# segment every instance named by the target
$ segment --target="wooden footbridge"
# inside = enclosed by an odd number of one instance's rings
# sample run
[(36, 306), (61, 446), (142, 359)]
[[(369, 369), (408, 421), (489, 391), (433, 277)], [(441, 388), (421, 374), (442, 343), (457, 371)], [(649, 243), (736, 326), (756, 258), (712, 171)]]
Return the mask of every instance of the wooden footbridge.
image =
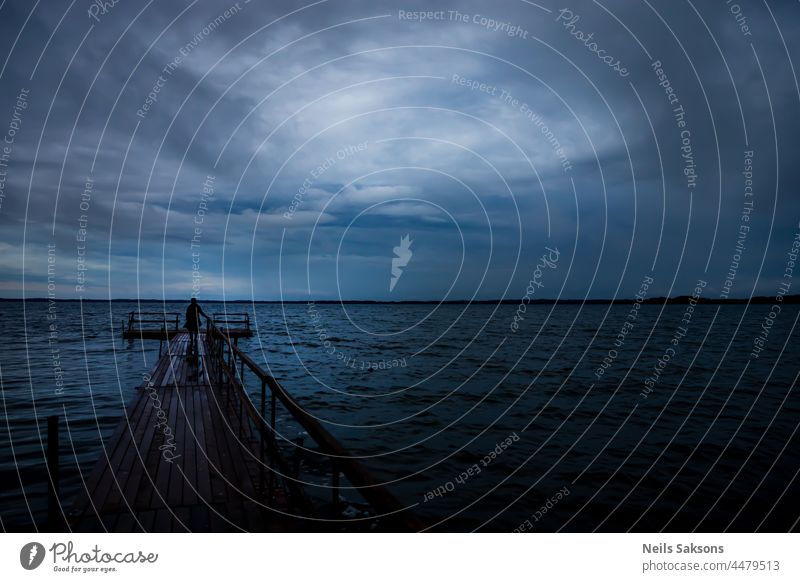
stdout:
[[(170, 333), (167, 346), (130, 403), (122, 420), (115, 430), (68, 515), (68, 528), (73, 531), (219, 532), (233, 531), (418, 531), (423, 525), (356, 459), (271, 376), (238, 347), (236, 329), (220, 327), (211, 319), (193, 347), (186, 331)], [(300, 477), (300, 468), (307, 460), (315, 467), (326, 466), (327, 484), (315, 483), (314, 491), (326, 490), (328, 501), (308, 494), (307, 477)], [(288, 439), (275, 424), (279, 406), (283, 416), (300, 426), (313, 443)], [(342, 481), (347, 482), (350, 509), (343, 514)], [(250, 388), (257, 395), (258, 407), (248, 393)]]

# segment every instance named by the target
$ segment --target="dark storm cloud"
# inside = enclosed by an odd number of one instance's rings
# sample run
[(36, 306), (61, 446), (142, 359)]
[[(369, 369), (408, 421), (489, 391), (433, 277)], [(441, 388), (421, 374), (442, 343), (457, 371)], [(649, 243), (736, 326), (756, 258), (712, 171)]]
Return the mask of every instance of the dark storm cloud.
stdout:
[[(545, 245), (559, 247), (563, 262), (549, 274), (545, 296), (631, 296), (652, 267), (658, 293), (685, 294), (699, 277), (718, 295), (728, 272), (742, 223), (745, 151), (753, 150), (754, 207), (732, 295), (772, 294), (782, 276), (788, 248), (798, 227), (798, 93), (792, 60), (797, 54), (798, 14), (791, 3), (741, 6), (747, 29), (725, 3), (529, 2), (322, 2), (305, 7), (295, 2), (189, 2), (145, 5), (122, 1), (92, 20), (87, 1), (36, 8), (17, 0), (0, 8), (4, 67), (0, 100), (4, 135), (22, 88), (30, 91), (10, 157), (0, 210), (3, 296), (21, 296), (32, 296), (43, 295), (47, 276), (47, 244), (56, 244), (59, 295), (74, 297), (81, 221), (86, 224), (86, 296), (181, 296), (192, 292), (192, 260), (200, 261), (204, 297), (298, 298), (312, 297), (389, 298), (440, 298), (458, 276), (450, 297), (521, 297)], [(388, 285), (392, 249), (409, 232), (416, 251), (401, 284), (390, 295)], [(681, 131), (688, 129), (696, 187), (687, 183)], [(659, 61), (678, 100), (670, 104), (652, 62)], [(437, 11), (442, 18), (420, 23), (405, 16), (419, 10)], [(627, 76), (602, 61), (593, 48), (620, 61)], [(686, 127), (678, 127), (674, 106), (684, 107)], [(80, 207), (88, 178), (93, 185), (89, 202)], [(214, 196), (202, 196), (210, 175)]]

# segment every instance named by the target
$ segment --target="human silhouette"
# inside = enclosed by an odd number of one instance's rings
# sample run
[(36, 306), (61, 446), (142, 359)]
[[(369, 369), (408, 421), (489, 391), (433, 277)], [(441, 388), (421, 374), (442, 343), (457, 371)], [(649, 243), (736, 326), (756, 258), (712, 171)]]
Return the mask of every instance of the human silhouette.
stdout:
[(201, 325), (200, 316), (208, 318), (208, 317), (197, 302), (196, 298), (192, 298), (190, 304), (186, 310), (186, 316), (185, 327), (188, 331), (190, 336), (189, 349), (189, 356), (193, 353), (197, 354), (197, 335)]

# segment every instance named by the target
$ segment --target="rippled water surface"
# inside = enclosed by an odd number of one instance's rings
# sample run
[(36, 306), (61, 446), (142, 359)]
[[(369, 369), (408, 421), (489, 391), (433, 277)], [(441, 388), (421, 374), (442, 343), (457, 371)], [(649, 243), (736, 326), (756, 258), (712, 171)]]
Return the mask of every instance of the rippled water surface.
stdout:
[[(235, 304), (228, 311), (249, 310), (257, 325), (256, 337), (239, 342), (254, 359), (266, 367), (366, 465), (429, 524), (439, 530), (512, 530), (526, 523), (534, 530), (724, 530), (787, 530), (797, 526), (798, 423), (800, 408), (795, 386), (800, 361), (789, 340), (797, 341), (798, 308), (785, 306), (769, 330), (765, 350), (755, 359), (750, 354), (770, 306), (698, 306), (686, 327), (684, 306), (643, 306), (631, 330), (615, 343), (630, 311), (629, 305), (530, 305), (516, 333), (509, 326), (518, 307), (511, 305)], [(42, 521), (47, 507), (43, 450), (47, 414), (62, 417), (62, 496), (68, 501), (82, 486), (81, 475), (90, 469), (142, 378), (158, 358), (158, 341), (122, 341), (119, 325), (136, 303), (57, 303), (52, 313), (46, 302), (1, 302), (0, 307), (2, 403), (0, 434), (0, 516), (6, 529), (29, 528)], [(143, 310), (183, 311), (185, 304), (147, 304)], [(56, 385), (54, 356), (63, 370), (63, 388)], [(297, 428), (285, 422), (284, 435), (294, 439)], [(205, 303), (206, 312), (223, 311), (222, 304)], [(605, 374), (596, 373), (606, 357)]]

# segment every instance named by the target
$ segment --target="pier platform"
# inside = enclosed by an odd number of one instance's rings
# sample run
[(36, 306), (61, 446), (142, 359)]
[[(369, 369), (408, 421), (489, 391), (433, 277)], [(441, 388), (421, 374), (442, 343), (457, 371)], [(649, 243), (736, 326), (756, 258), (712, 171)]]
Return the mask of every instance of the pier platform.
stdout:
[[(200, 334), (197, 358), (189, 354), (189, 335), (185, 331), (175, 335), (146, 382), (140, 386), (123, 419), (105, 446), (105, 450), (86, 483), (86, 492), (77, 500), (72, 514), (74, 531), (147, 531), (151, 532), (220, 531), (280, 531), (292, 528), (291, 520), (267, 508), (267, 501), (258, 484), (258, 446), (249, 431), (239, 430), (238, 412), (220, 388), (212, 383), (208, 373), (210, 366), (205, 333)], [(277, 511), (286, 511), (290, 508), (284, 503)]]
[[(103, 451), (67, 516), (67, 529), (77, 532), (113, 531), (118, 532), (355, 531), (419, 531), (423, 526), (408, 508), (402, 504), (273, 378), (267, 374), (211, 321), (199, 335), (196, 348), (192, 348), (188, 332), (177, 331), (127, 407), (124, 417), (104, 446)], [(310, 499), (299, 476), (303, 455), (316, 455), (315, 465), (330, 463), (329, 501), (321, 507)], [(283, 406), (313, 442), (282, 442), (276, 427), (276, 407)], [(362, 498), (369, 510), (352, 519), (340, 512), (340, 488), (345, 479), (349, 490)], [(256, 406), (245, 389), (245, 377), (260, 384), (260, 405)], [(297, 449), (287, 456), (287, 447)]]

